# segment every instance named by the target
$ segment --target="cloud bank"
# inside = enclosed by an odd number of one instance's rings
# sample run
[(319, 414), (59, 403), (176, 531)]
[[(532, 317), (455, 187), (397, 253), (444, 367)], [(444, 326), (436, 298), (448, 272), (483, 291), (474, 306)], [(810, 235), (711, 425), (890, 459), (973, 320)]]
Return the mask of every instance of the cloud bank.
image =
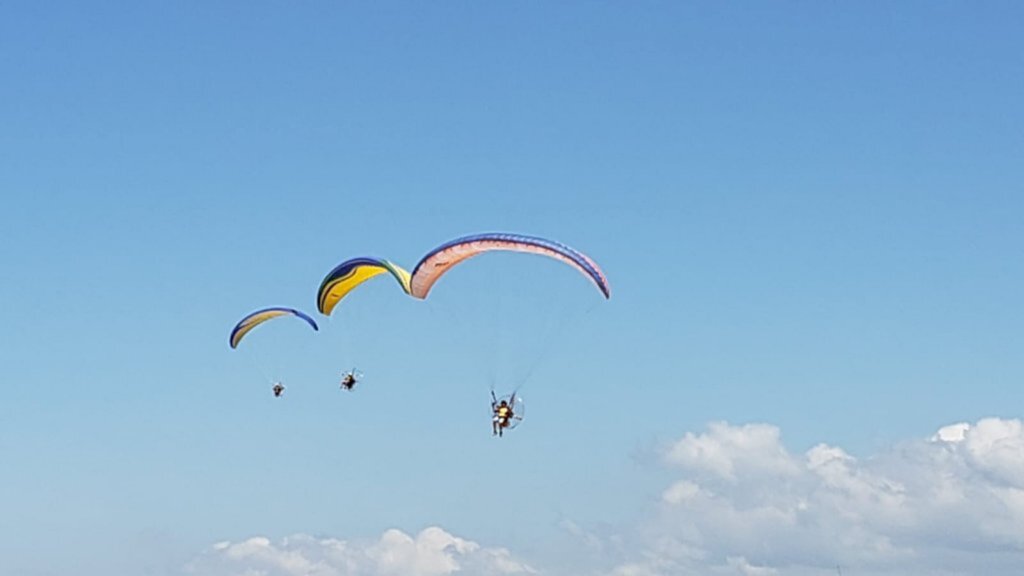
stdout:
[[(660, 489), (658, 503), (647, 518), (634, 525), (593, 530), (567, 520), (562, 526), (580, 545), (557, 551), (576, 574), (590, 576), (646, 576), (725, 575), (752, 576), (834, 576), (840, 571), (845, 576), (944, 576), (963, 575), (1018, 576), (1024, 573), (1024, 426), (1021, 421), (992, 418), (944, 427), (931, 436), (903, 442), (867, 458), (857, 458), (838, 447), (820, 444), (800, 454), (784, 447), (780, 429), (772, 425), (713, 423), (700, 433), (688, 433), (664, 447), (659, 462), (676, 476)], [(413, 536), (391, 529), (375, 540), (351, 541), (297, 535), (274, 542), (262, 537), (214, 545), (188, 565), (186, 573), (197, 576), (477, 576), (542, 574), (504, 548), (488, 548), (432, 526)], [(564, 568), (551, 576), (569, 576)]]
[(429, 527), (414, 537), (395, 529), (386, 531), (376, 541), (358, 542), (301, 535), (291, 536), (275, 542), (263, 537), (254, 537), (238, 543), (224, 542), (216, 544), (187, 566), (185, 572), (195, 576), (441, 576), (458, 573), (462, 576), (493, 576), (535, 574), (534, 570), (517, 560), (505, 549), (483, 547), (474, 542), (456, 537), (437, 527)]

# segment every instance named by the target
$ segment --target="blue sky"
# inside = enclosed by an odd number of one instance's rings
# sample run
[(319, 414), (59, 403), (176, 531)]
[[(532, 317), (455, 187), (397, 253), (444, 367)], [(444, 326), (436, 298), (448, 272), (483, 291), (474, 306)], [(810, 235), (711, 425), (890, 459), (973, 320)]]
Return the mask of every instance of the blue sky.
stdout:
[[(793, 454), (824, 442), (865, 458), (954, 422), (1019, 418), (1024, 399), (1022, 350), (1024, 93), (1023, 11), (1016, 3), (793, 3), (735, 6), (713, 3), (258, 3), (106, 3), (25, 3), (0, 6), (0, 252), (5, 391), (0, 404), (0, 573), (171, 574), (213, 542), (298, 533), (356, 538), (435, 525), (467, 538), (508, 548), (542, 566), (559, 566), (566, 522), (624, 530), (655, 508), (670, 472), (657, 462), (664, 446), (715, 421), (777, 425)], [(573, 270), (524, 256), (482, 258), (444, 278), (428, 305), (405, 298), (384, 280), (353, 296), (351, 317), (332, 319), (314, 339), (293, 327), (266, 327), (264, 342), (306, 346), (287, 356), (296, 382), (278, 402), (245, 356), (227, 348), (227, 333), (238, 318), (259, 306), (288, 305), (315, 312), (314, 292), (324, 274), (347, 257), (377, 254), (411, 267), (429, 248), (463, 233), (513, 230), (559, 239), (592, 255), (611, 279), (608, 303)], [(491, 441), (486, 412), (488, 380), (550, 346), (526, 387), (529, 420), (508, 439)], [(369, 382), (351, 396), (335, 390), (339, 343), (350, 344)], [(550, 344), (535, 339), (553, 315), (570, 319)], [(496, 502), (511, 502), (506, 522), (494, 521)]]

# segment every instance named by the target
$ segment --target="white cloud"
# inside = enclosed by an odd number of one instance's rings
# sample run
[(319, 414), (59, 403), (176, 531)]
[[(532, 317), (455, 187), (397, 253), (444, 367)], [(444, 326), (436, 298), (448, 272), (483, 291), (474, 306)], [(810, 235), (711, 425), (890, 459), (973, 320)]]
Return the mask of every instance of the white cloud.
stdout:
[(702, 494), (700, 486), (693, 482), (686, 480), (682, 480), (675, 483), (663, 492), (662, 499), (669, 504), (680, 504), (684, 502), (695, 498)]
[(959, 443), (975, 468), (988, 476), (991, 481), (1018, 489), (1024, 489), (1024, 435), (1021, 422), (1017, 420), (1008, 421), (991, 418), (980, 421), (973, 427), (965, 431), (964, 440)]
[(708, 433), (699, 435), (688, 433), (665, 453), (666, 461), (697, 473), (712, 475), (730, 481), (736, 481), (739, 475), (754, 474), (783, 477), (797, 473), (797, 467), (780, 443), (780, 434), (777, 427), (761, 424), (752, 424), (734, 428), (725, 423), (711, 423)]
[(730, 557), (726, 559), (727, 566), (743, 576), (773, 576), (778, 574), (778, 570), (771, 568), (751, 565), (744, 557)]
[(779, 428), (761, 423), (738, 426), (714, 422), (701, 434), (688, 433), (665, 450), (663, 461), (681, 475), (662, 492), (658, 513), (637, 529), (632, 551), (622, 556), (610, 575), (738, 574), (747, 576), (834, 574), (838, 564), (849, 574), (897, 575), (928, 574), (1024, 574), (1024, 427), (1020, 421), (990, 418), (971, 424), (957, 424), (940, 429), (933, 437), (904, 443), (869, 458), (857, 459), (840, 448), (821, 444), (799, 455), (784, 448)]
[(265, 537), (253, 537), (237, 543), (223, 542), (215, 544), (186, 568), (186, 573), (198, 576), (443, 576), (457, 573), (461, 576), (497, 576), (536, 573), (533, 569), (512, 557), (507, 550), (500, 548), (485, 548), (474, 542), (454, 536), (437, 527), (429, 527), (413, 537), (399, 530), (387, 530), (374, 542), (356, 542), (302, 535), (287, 537), (275, 543)]

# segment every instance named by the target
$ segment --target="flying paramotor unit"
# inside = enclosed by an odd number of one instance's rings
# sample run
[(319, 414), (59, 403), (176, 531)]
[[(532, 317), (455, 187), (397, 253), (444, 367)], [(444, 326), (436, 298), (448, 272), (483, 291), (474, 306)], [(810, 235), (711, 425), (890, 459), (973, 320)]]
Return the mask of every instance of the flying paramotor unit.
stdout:
[[(320, 313), (330, 318), (341, 301), (366, 282), (379, 275), (388, 274), (396, 280), (404, 293), (408, 295), (410, 274), (403, 268), (387, 260), (370, 257), (357, 257), (342, 262), (329, 272), (322, 281), (317, 293), (317, 308)], [(355, 350), (358, 340), (352, 336), (352, 316), (339, 331), (344, 341), (341, 346), (338, 360), (347, 363), (357, 361)], [(340, 388), (351, 391), (362, 379), (363, 374), (355, 368), (343, 373), (340, 380)]]
[[(287, 317), (293, 317), (304, 321), (315, 331), (319, 330), (317, 323), (308, 315), (294, 308), (282, 307), (271, 307), (261, 309), (251, 313), (240, 320), (231, 331), (229, 338), (229, 344), (232, 349), (236, 349), (242, 341), (252, 330), (270, 320)], [(273, 381), (273, 392), (276, 397), (280, 397), (284, 390), (284, 386), (279, 379), (268, 376), (264, 370), (260, 368), (254, 357), (253, 361), (268, 380)]]
[[(610, 288), (606, 277), (596, 262), (586, 255), (562, 243), (537, 237), (510, 233), (485, 233), (461, 237), (445, 243), (427, 253), (414, 267), (409, 279), (409, 294), (417, 299), (426, 299), (439, 279), (464, 261), (489, 252), (516, 252), (543, 256), (562, 262), (577, 270), (599, 290), (605, 299), (610, 298)], [(533, 330), (527, 336), (520, 332), (512, 338), (511, 346), (507, 340), (496, 344), (492, 347), (502, 352), (518, 346), (540, 346), (535, 354), (518, 354), (517, 362), (525, 366), (525, 371), (508, 382), (518, 389), (529, 378), (543, 353), (552, 349), (541, 332), (545, 332), (548, 338), (553, 337), (559, 327), (549, 327), (547, 331)], [(494, 434), (501, 436), (505, 430), (515, 429), (525, 416), (525, 406), (521, 398), (514, 393), (502, 398), (495, 398), (492, 387), (492, 413)], [(480, 340), (499, 337), (515, 323), (510, 315), (481, 330), (464, 330), (473, 335), (475, 345), (480, 346)], [(494, 290), (487, 290), (485, 296), (502, 297), (502, 293), (523, 292), (525, 287), (518, 281), (522, 276), (516, 275), (516, 285), (521, 286), (517, 290), (508, 276), (498, 280), (501, 284)], [(554, 315), (568, 316), (572, 313), (560, 304), (547, 299)], [(512, 415), (507, 417), (497, 414), (499, 409)], [(546, 316), (535, 312), (527, 316)], [(461, 307), (465, 302), (460, 302), (455, 305)], [(507, 404), (501, 405), (503, 399)]]

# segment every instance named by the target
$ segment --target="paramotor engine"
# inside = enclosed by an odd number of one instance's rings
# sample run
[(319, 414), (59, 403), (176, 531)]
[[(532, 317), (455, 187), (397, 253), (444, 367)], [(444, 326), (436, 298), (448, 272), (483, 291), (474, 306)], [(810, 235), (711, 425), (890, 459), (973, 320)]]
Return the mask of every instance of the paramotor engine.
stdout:
[(511, 416), (507, 418), (507, 423), (502, 427), (506, 430), (513, 430), (518, 427), (525, 417), (525, 403), (521, 396), (514, 392), (511, 394), (500, 397), (495, 397), (492, 391), (492, 417), (495, 416), (496, 408), (504, 402), (511, 410)]

